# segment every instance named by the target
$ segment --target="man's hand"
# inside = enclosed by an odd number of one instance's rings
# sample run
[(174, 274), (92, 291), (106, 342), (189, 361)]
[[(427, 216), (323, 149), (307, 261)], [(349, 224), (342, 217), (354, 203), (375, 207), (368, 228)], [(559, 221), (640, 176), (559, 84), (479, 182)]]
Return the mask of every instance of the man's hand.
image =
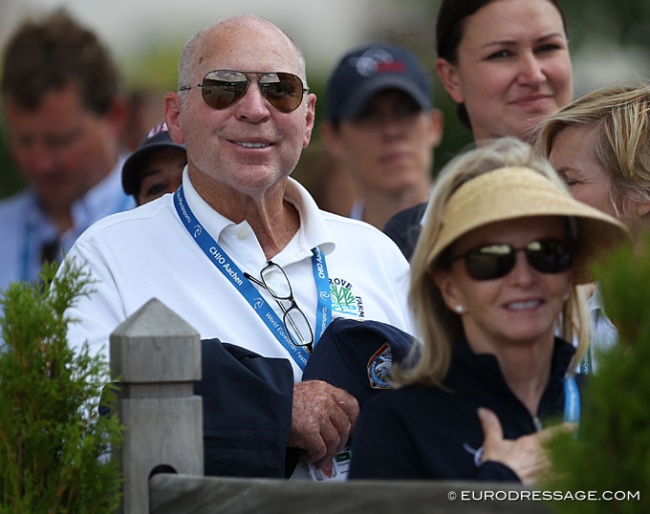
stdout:
[(481, 462), (494, 461), (504, 464), (512, 469), (518, 476), (524, 485), (531, 485), (535, 483), (538, 476), (550, 466), (550, 461), (542, 444), (556, 434), (558, 430), (572, 430), (576, 427), (568, 424), (547, 428), (535, 433), (521, 437), (515, 440), (504, 439), (503, 432), (499, 419), (490, 409), (478, 408), (478, 415), (483, 429), (484, 437), (483, 451)]
[(326, 473), (331, 473), (333, 457), (344, 449), (355, 423), (359, 410), (358, 402), (352, 395), (323, 381), (313, 380), (294, 384), (291, 435), (289, 439), (289, 446), (303, 449), (306, 453), (308, 461), (313, 462)]

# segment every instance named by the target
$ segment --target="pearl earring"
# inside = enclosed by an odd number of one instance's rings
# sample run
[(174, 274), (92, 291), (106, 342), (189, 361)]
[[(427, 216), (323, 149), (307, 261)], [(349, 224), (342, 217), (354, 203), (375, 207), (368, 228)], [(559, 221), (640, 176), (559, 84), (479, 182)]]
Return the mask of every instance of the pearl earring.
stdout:
[(464, 312), (464, 307), (461, 305), (456, 305), (454, 310), (455, 310), (456, 313), (460, 314)]

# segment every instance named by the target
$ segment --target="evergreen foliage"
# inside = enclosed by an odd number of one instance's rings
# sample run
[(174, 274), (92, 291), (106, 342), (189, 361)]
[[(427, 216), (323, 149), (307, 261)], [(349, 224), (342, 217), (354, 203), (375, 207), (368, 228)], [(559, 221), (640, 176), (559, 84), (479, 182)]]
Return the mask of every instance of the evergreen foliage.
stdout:
[(88, 274), (75, 264), (64, 264), (60, 274), (56, 275), (56, 265), (45, 265), (38, 284), (23, 282), (12, 283), (0, 296), (4, 309), (4, 317), (0, 319), (0, 325), (5, 346), (0, 353), (0, 513), (95, 513), (114, 512), (119, 503), (121, 478), (116, 460), (108, 458), (108, 452), (120, 444), (122, 429), (117, 417), (98, 415), (99, 402), (107, 405), (115, 399), (113, 392), (102, 392), (103, 385), (109, 382), (109, 366), (101, 357), (89, 355), (87, 344), (80, 353), (72, 351), (67, 344), (67, 327), (72, 321), (63, 314), (78, 298), (89, 293), (91, 284)]
[(603, 292), (606, 313), (619, 330), (619, 343), (611, 351), (599, 355), (599, 368), (586, 385), (577, 440), (566, 434), (554, 439), (549, 446), (554, 473), (546, 485), (549, 490), (575, 493), (579, 491), (593, 491), (600, 499), (605, 492), (623, 492), (639, 493), (638, 498), (622, 501), (571, 501), (553, 502), (552, 507), (559, 513), (619, 514), (650, 512), (650, 374), (648, 368), (650, 361), (650, 237), (637, 249), (623, 248), (595, 269)]

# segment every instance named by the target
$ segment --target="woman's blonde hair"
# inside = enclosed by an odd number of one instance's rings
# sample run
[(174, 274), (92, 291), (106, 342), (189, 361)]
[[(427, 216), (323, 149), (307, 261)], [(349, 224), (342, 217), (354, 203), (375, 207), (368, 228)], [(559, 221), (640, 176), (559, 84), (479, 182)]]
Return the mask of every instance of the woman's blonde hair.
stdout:
[(597, 144), (594, 149), (597, 159), (607, 175), (611, 187), (612, 203), (622, 220), (629, 219), (630, 213), (625, 211), (626, 205), (622, 200), (626, 198), (639, 203), (646, 203), (650, 201), (650, 84), (642, 81), (632, 81), (604, 86), (582, 96), (547, 118), (539, 125), (535, 146), (535, 152), (548, 159), (558, 133), (567, 128), (598, 128)]
[[(537, 172), (549, 179), (557, 188), (570, 197), (565, 185), (555, 172), (548, 161), (534, 154), (531, 146), (515, 138), (510, 137), (500, 139), (484, 144), (479, 148), (457, 156), (442, 169), (434, 185), (425, 217), (424, 225), (411, 261), (411, 278), (409, 301), (414, 317), (417, 333), (421, 342), (414, 350), (409, 364), (393, 369), (393, 378), (396, 385), (415, 382), (431, 385), (440, 385), (449, 369), (453, 345), (464, 337), (460, 316), (447, 307), (433, 277), (434, 270), (443, 266), (445, 252), (435, 254), (434, 249), (445, 221), (443, 212), (449, 199), (457, 189), (467, 182), (485, 173), (505, 167), (525, 167)], [(580, 361), (586, 352), (589, 342), (589, 338), (585, 297), (579, 286), (573, 286), (562, 311), (560, 336), (569, 341), (577, 339), (579, 348), (574, 358), (574, 366)]]

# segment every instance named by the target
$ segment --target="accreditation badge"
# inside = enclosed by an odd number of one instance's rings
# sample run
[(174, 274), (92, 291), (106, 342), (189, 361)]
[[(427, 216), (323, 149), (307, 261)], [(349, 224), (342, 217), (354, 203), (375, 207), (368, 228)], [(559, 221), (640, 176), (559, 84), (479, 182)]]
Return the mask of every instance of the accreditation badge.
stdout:
[(307, 463), (308, 465), (310, 477), (315, 481), (346, 481), (348, 476), (351, 459), (351, 449), (347, 447), (334, 457), (331, 476), (327, 476), (323, 471), (312, 463)]

